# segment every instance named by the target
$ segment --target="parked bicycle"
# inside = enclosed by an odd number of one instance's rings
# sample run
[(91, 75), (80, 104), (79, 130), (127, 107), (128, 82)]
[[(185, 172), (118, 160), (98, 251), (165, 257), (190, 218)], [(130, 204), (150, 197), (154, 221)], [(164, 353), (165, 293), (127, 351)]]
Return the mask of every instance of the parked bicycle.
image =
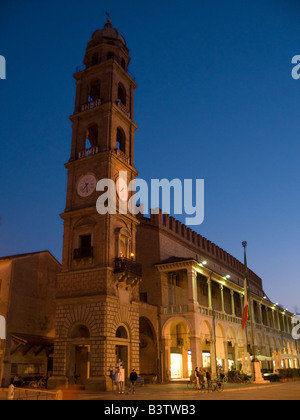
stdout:
[(187, 386), (188, 390), (192, 390), (202, 392), (223, 392), (224, 390), (224, 384), (219, 380), (215, 380), (207, 382), (200, 382), (199, 385), (198, 389), (197, 387), (197, 382), (194, 380), (192, 380), (187, 383)]
[(43, 377), (38, 380), (34, 381), (32, 381), (29, 383), (29, 387), (35, 389), (45, 389), (46, 387), (46, 382), (44, 378)]
[(243, 384), (241, 383), (250, 384), (251, 382), (251, 378), (247, 375), (239, 371), (233, 371), (228, 373), (228, 382), (232, 383)]

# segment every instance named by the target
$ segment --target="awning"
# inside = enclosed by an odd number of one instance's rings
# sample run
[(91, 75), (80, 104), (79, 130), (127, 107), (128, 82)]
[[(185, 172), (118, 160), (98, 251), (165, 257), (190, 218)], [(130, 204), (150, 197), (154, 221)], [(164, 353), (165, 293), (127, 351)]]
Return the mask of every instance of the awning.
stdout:
[(54, 345), (54, 338), (48, 337), (37, 336), (25, 334), (14, 333), (10, 335), (14, 343), (14, 345), (11, 351), (11, 355), (17, 352), (21, 347), (23, 355), (26, 355), (30, 350), (34, 350), (35, 356), (39, 355), (46, 348), (49, 352), (53, 351)]

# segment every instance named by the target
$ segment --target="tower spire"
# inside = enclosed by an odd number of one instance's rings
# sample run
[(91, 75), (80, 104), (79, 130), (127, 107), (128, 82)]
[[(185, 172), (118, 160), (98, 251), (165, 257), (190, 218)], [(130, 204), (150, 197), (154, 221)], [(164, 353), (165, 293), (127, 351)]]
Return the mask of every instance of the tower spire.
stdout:
[(107, 17), (107, 24), (110, 25), (111, 25), (111, 17), (110, 13), (106, 11), (105, 13)]

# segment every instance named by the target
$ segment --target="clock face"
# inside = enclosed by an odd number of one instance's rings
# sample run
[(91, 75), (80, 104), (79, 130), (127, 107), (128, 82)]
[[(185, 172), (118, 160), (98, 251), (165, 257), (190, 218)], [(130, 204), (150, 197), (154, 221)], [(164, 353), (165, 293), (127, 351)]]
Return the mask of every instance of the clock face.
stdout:
[(90, 174), (83, 176), (79, 181), (77, 187), (77, 191), (79, 196), (84, 198), (89, 196), (95, 191), (97, 183), (97, 181), (94, 175)]
[(126, 202), (128, 199), (128, 188), (127, 184), (125, 180), (121, 178), (118, 178), (116, 182), (116, 189), (118, 196), (120, 200)]

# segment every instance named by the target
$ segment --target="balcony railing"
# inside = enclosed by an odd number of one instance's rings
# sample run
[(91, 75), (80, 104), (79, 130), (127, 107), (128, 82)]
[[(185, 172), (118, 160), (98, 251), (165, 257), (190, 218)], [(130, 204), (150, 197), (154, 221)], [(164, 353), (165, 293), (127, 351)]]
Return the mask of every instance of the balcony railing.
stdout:
[(188, 305), (175, 305), (171, 306), (164, 308), (163, 313), (167, 315), (170, 314), (177, 314), (184, 313), (188, 312)]
[(85, 112), (85, 111), (93, 109), (98, 107), (102, 104), (102, 100), (100, 99), (96, 99), (96, 100), (88, 102), (88, 103), (82, 105), (80, 109), (81, 109), (81, 112)]
[(99, 153), (100, 151), (99, 147), (97, 146), (95, 147), (86, 149), (86, 150), (79, 152), (78, 157), (80, 159), (95, 155)]
[(74, 255), (73, 253), (74, 260), (82, 259), (87, 258), (91, 258), (93, 257), (93, 253), (94, 249), (93, 247), (88, 247), (84, 248), (74, 249)]
[(116, 155), (122, 159), (125, 163), (129, 164), (129, 159), (127, 155), (119, 149), (115, 149), (115, 151)]
[(119, 108), (120, 108), (125, 115), (129, 118), (130, 118), (130, 113), (127, 109), (125, 105), (119, 100), (117, 100), (116, 103), (118, 107)]
[(119, 274), (120, 273), (126, 273), (133, 274), (140, 277), (142, 276), (142, 268), (141, 264), (135, 262), (135, 261), (125, 258), (119, 258), (115, 259), (115, 273)]

